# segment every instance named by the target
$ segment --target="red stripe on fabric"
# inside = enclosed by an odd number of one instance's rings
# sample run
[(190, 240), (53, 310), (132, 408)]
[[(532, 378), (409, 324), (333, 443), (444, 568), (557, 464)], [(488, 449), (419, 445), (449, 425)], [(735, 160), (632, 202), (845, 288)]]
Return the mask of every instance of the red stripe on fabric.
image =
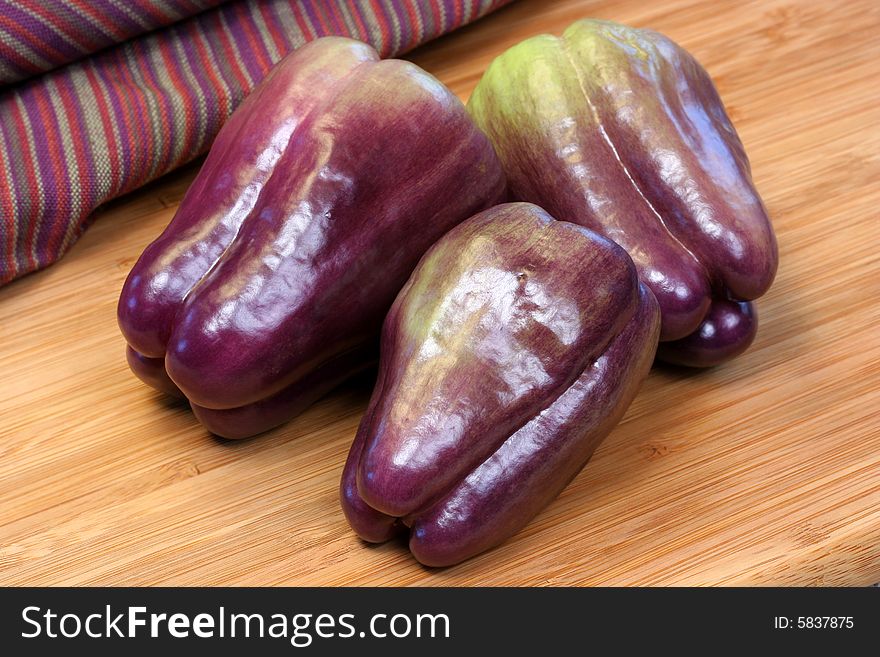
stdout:
[(113, 125), (105, 93), (102, 89), (91, 66), (85, 66), (84, 70), (97, 103), (98, 109), (108, 146), (108, 153), (110, 161), (111, 181), (111, 190), (114, 195), (120, 188), (120, 174), (119, 145), (114, 134)]
[(112, 35), (115, 40), (120, 41), (127, 39), (130, 35), (124, 30), (117, 26), (115, 22), (106, 15), (94, 7), (88, 2), (76, 2), (77, 10), (88, 15), (89, 18), (100, 24), (102, 28)]
[(257, 7), (261, 14), (276, 48), (281, 56), (283, 57), (288, 48), (288, 46), (283, 37), (282, 33), (278, 28), (277, 17), (271, 16), (269, 12), (271, 11), (270, 6), (266, 3), (258, 3)]
[[(159, 44), (159, 51), (164, 62), (172, 84), (178, 95), (184, 102), (186, 115), (190, 115), (194, 112), (196, 103), (189, 87), (181, 78), (179, 64), (173, 59), (173, 55), (169, 51), (171, 47), (170, 41)], [(179, 151), (184, 154), (190, 152), (194, 147), (197, 136), (192, 120), (181, 126), (181, 137), (183, 142)]]
[(216, 71), (219, 78), (226, 89), (231, 111), (235, 109), (236, 92), (241, 86), (241, 82), (235, 78), (234, 71), (230, 71), (229, 67), (218, 65), (222, 62), (226, 62), (229, 58), (223, 49), (222, 43), (220, 43), (219, 34), (209, 31), (212, 38), (204, 37), (211, 60), (217, 64)]
[(38, 4), (32, 3), (28, 5), (28, 10), (38, 15), (43, 19), (44, 24), (60, 32), (85, 52), (92, 52), (103, 44), (101, 40), (96, 34), (89, 41), (87, 34), (68, 21), (64, 20), (58, 13), (54, 13)]
[(157, 170), (164, 172), (171, 163), (171, 158), (173, 153), (172, 132), (173, 110), (167, 93), (160, 86), (152, 65), (144, 40), (133, 40), (132, 46), (140, 64), (139, 68), (144, 79), (144, 83), (158, 101), (161, 131), (168, 141), (164, 145), (164, 150), (160, 155), (157, 165)]
[(407, 2), (403, 2), (407, 16), (411, 24), (410, 37), (408, 42), (400, 45), (407, 49), (419, 42), (420, 33), (419, 30), (419, 22), (418, 15), (413, 4)]
[[(51, 44), (44, 40), (35, 45), (32, 39), (33, 33), (27, 30), (24, 25), (20, 24), (16, 21), (0, 13), (0, 26), (11, 34), (17, 39), (33, 49), (38, 50), (38, 54), (45, 59), (50, 59), (55, 60), (62, 59), (66, 60), (67, 56), (60, 51), (54, 48)], [(19, 54), (12, 49), (9, 49), (19, 60), (24, 62), (26, 66), (29, 70), (42, 70), (39, 65), (35, 65), (22, 58)]]
[[(140, 164), (135, 157), (135, 150), (132, 146), (137, 143), (136, 137), (132, 137), (135, 133), (131, 107), (128, 94), (124, 92), (122, 82), (117, 73), (117, 80), (105, 80), (108, 98), (112, 104), (115, 98), (120, 109), (119, 116), (123, 125), (118, 125), (120, 142), (121, 164), (124, 174), (121, 180), (120, 192), (129, 191), (137, 182), (132, 178), (132, 174), (139, 168)], [(124, 58), (118, 54), (113, 58), (117, 61), (111, 70), (119, 71), (124, 68)], [(127, 164), (124, 158), (123, 142), (127, 144), (130, 155)]]
[(204, 36), (201, 31), (196, 31), (192, 42), (212, 88), (215, 92), (216, 98), (223, 103), (219, 116), (220, 120), (218, 126), (223, 124), (226, 117), (232, 112), (231, 103), (231, 98), (224, 84), (215, 73), (214, 68), (214, 64), (207, 50), (207, 45), (204, 40)]
[[(8, 271), (0, 277), (0, 284), (13, 279), (18, 275), (20, 270), (16, 257), (14, 234), (14, 228), (17, 214), (10, 187), (4, 179), (0, 185), (0, 209), (2, 209), (2, 223), (6, 237), (5, 254), (9, 255)], [(6, 158), (5, 154), (6, 148), (1, 148), (0, 153), (0, 170), (12, 173), (11, 163)], [(0, 125), (0, 130), (4, 135), (4, 141), (8, 149), (10, 144), (2, 125)]]
[[(24, 152), (23, 161), (35, 162), (35, 154), (31, 149), (27, 135), (27, 129), (19, 103), (11, 102), (12, 112), (15, 127), (19, 137), (20, 147)], [(28, 184), (26, 192), (38, 198), (40, 191), (40, 187), (36, 174), (36, 167), (31, 167), (25, 166), (25, 174)], [(32, 254), (32, 249), (27, 249), (25, 255), (28, 261), (28, 270), (36, 269), (38, 265)], [(31, 231), (38, 222), (39, 215), (32, 214), (28, 217), (24, 217), (24, 222), (31, 222)]]
[(369, 37), (369, 31), (364, 22), (362, 14), (358, 3), (351, 3), (349, 6), (355, 19), (359, 33), (358, 38), (363, 41), (368, 41)]
[(432, 0), (429, 3), (433, 20), (433, 30), (432, 35), (435, 36), (439, 34), (442, 28), (441, 21), (441, 16), (439, 6), (437, 2)]
[(306, 42), (315, 38), (316, 36), (309, 26), (309, 23), (302, 14), (302, 9), (299, 3), (295, 2), (290, 5), (296, 22), (305, 38)]
[(271, 58), (248, 11), (243, 3), (235, 3), (233, 8), (239, 20), (239, 24), (242, 28), (245, 35), (257, 60), (258, 64), (264, 75), (272, 66)]
[(224, 27), (220, 16), (220, 12), (215, 12), (211, 15), (215, 24), (214, 32), (220, 40), (226, 59), (232, 66), (233, 73), (240, 86), (240, 89), (245, 90), (249, 89), (250, 84), (242, 69), (234, 48)]
[[(72, 176), (77, 176), (81, 186), (86, 180), (86, 176), (79, 172), (84, 171), (83, 166), (82, 142), (78, 143), (73, 134), (72, 108), (66, 103), (59, 87), (58, 97), (61, 101), (63, 116), (57, 113), (50, 103), (49, 107), (56, 119), (58, 140), (59, 158), (62, 168), (63, 180), (69, 181)], [(61, 250), (61, 244), (71, 220), (75, 221), (80, 218), (73, 214), (73, 202), (71, 201), (63, 217), (66, 221), (53, 221), (49, 228), (49, 235), (46, 240), (46, 246), (53, 254)], [(68, 170), (67, 159), (59, 156), (66, 151), (66, 146), (61, 136), (61, 125), (62, 121), (70, 129), (70, 138), (73, 143), (74, 159), (76, 163), (77, 171)], [(46, 93), (47, 100), (51, 93), (47, 86)]]
[[(71, 82), (69, 76), (56, 76), (56, 87), (66, 115), (64, 119), (70, 133), (77, 168), (77, 172), (69, 172), (69, 175), (77, 175), (80, 182), (80, 216), (88, 214), (90, 210), (86, 195), (83, 188), (89, 180), (88, 172), (92, 170), (90, 164), (92, 160), (91, 153), (87, 153), (87, 144), (88, 136), (83, 132), (81, 108), (74, 95)], [(58, 231), (57, 242), (60, 248), (69, 225), (58, 221)], [(80, 218), (75, 216), (75, 220)]]
[[(144, 157), (142, 167), (135, 166), (130, 173), (133, 184), (138, 185), (144, 180), (148, 179), (151, 172), (149, 168), (155, 154), (155, 142), (150, 121), (149, 105), (144, 91), (134, 76), (132, 68), (136, 66), (141, 70), (139, 63), (136, 58), (125, 57), (127, 64), (120, 69), (125, 83), (125, 94), (126, 100), (133, 101), (133, 108), (132, 117), (137, 129), (134, 135), (133, 143), (143, 143), (146, 147), (146, 153)], [(132, 150), (137, 153), (137, 148)]]
[(348, 32), (343, 15), (337, 3), (329, 3), (329, 13), (331, 14), (331, 18), (335, 27), (335, 33), (340, 34), (345, 34)]
[(323, 3), (312, 3), (313, 12), (319, 24), (322, 36), (325, 35), (331, 34), (333, 29), (332, 25), (327, 22), (324, 15)]
[[(36, 110), (39, 116), (41, 133), (45, 140), (48, 152), (44, 153), (47, 157), (56, 185), (67, 179), (65, 175), (65, 165), (61, 156), (64, 147), (57, 132), (57, 123), (53, 127), (53, 118), (54, 114), (48, 92), (44, 85), (34, 87), (30, 100), (29, 107)], [(50, 258), (58, 252), (51, 241), (52, 229), (53, 224), (63, 216), (67, 221), (70, 208), (52, 204), (47, 202), (44, 209), (43, 220), (48, 219), (50, 226), (50, 236), (45, 243)], [(42, 222), (35, 221), (29, 228), (27, 236), (27, 246), (30, 251), (35, 250), (38, 230)], [(59, 203), (65, 198), (63, 194), (56, 194), (54, 198)], [(51, 214), (44, 211), (47, 209), (52, 210)], [(37, 124), (32, 120), (32, 126)]]
[(174, 19), (173, 15), (163, 13), (159, 7), (152, 2), (142, 2), (138, 4), (137, 11), (143, 11), (155, 18), (157, 23), (166, 24), (170, 22)]
[(381, 3), (376, 0), (370, 0), (371, 5), (379, 27), (381, 32), (382, 42), (379, 49), (382, 56), (387, 56), (391, 45), (391, 41), (389, 28), (387, 18), (381, 10)]
[[(53, 96), (46, 84), (40, 88), (44, 99), (38, 99), (37, 106), (41, 114), (42, 124), (51, 153), (50, 159), (55, 175), (56, 184), (66, 186), (73, 172), (69, 171), (66, 160), (64, 156), (66, 149), (64, 142), (61, 136), (61, 121), (67, 122), (65, 118), (56, 113), (51, 101)], [(60, 195), (67, 203), (63, 207), (60, 203), (56, 207), (56, 216), (51, 218), (46, 241), (46, 247), (50, 254), (57, 254), (60, 250), (60, 244), (71, 217), (72, 207), (69, 198)], [(39, 98), (35, 92), (34, 97)]]
[(7, 65), (15, 69), (17, 75), (23, 76), (27, 76), (33, 73), (41, 70), (40, 66), (29, 61), (21, 56), (13, 49), (5, 48), (0, 42), (0, 59), (4, 59)]

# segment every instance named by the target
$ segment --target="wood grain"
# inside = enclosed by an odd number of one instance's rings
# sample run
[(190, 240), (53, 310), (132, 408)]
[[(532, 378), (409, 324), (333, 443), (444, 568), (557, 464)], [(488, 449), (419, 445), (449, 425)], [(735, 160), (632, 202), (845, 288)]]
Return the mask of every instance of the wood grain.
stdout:
[(401, 542), (367, 548), (352, 535), (339, 511), (336, 489), (345, 454), (370, 392), (369, 376), (348, 384), (287, 425), (255, 440), (232, 443), (208, 437), (185, 407), (168, 402), (136, 381), (126, 368), (114, 307), (124, 278), (139, 253), (170, 219), (196, 169), (192, 166), (110, 205), (97, 215), (90, 230), (61, 263), (0, 291), (0, 584), (347, 584), (864, 585), (880, 580), (880, 261), (877, 248), (880, 199), (880, 5), (873, 1), (643, 2), (621, 0), (608, 2), (520, 2), (414, 53), (412, 58), (466, 97), (491, 59), (513, 43), (538, 32), (558, 32), (578, 17), (593, 16), (659, 29), (693, 52), (712, 73), (746, 146), (780, 241), (781, 265), (775, 286), (758, 304), (762, 324), (754, 348), (735, 362), (703, 373), (656, 367), (626, 417), (571, 486), (520, 534), (496, 550), (454, 568), (430, 571), (416, 564)]

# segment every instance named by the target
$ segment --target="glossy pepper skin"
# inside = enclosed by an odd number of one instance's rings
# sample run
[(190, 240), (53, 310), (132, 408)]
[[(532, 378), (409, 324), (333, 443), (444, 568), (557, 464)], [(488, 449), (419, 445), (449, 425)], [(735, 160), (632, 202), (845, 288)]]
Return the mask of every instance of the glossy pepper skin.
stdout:
[(341, 482), (342, 506), (351, 525), (365, 541), (380, 542), (410, 528), (410, 550), (420, 562), (434, 567), (454, 564), (493, 547), (519, 530), (566, 486), (621, 417), (652, 364), (659, 333), (659, 311), (653, 295), (638, 280), (632, 261), (618, 245), (582, 227), (556, 220), (532, 203), (509, 203), (486, 210), (453, 229), (426, 254), (393, 305), (383, 325), (379, 379), (350, 451)]
[(581, 224), (623, 245), (636, 264), (642, 280), (656, 296), (662, 315), (660, 358), (681, 364), (699, 366), (715, 365), (746, 350), (755, 335), (756, 318), (750, 302), (768, 290), (777, 269), (777, 249), (774, 234), (762, 202), (752, 182), (749, 161), (708, 74), (691, 55), (661, 34), (602, 21), (584, 20), (572, 24), (560, 38), (543, 34), (520, 43), (494, 60), (472, 94), (467, 107), (477, 123), (490, 136), (503, 163), (513, 197), (539, 204), (558, 219)]
[(213, 433), (234, 438), (253, 435), (287, 420), (324, 392), (366, 365), (387, 310), (421, 256), (445, 231), (504, 197), (504, 177), (490, 141), (472, 122), (461, 102), (437, 80), (408, 61), (381, 60), (371, 47), (353, 40), (331, 37), (314, 41), (284, 59), (241, 105), (223, 128), (169, 227), (143, 253), (124, 284), (118, 307), (119, 324), (129, 346), (128, 362), (139, 377), (160, 389), (183, 394), (199, 418)]

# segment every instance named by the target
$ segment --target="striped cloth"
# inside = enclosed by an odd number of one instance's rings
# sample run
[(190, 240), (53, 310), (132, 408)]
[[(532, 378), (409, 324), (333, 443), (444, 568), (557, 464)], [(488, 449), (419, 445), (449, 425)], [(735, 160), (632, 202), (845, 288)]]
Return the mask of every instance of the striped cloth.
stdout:
[[(0, 285), (53, 263), (77, 240), (94, 208), (191, 160), (206, 151), (225, 119), (276, 61), (305, 42), (327, 34), (347, 35), (370, 43), (384, 56), (394, 56), (476, 19), (511, 0), (231, 0), (200, 12), (217, 1), (169, 0), (0, 0), (0, 74), (7, 81), (41, 70), (47, 70), (94, 51), (113, 40), (130, 37), (185, 15), (192, 17), (4, 88), (0, 99)], [(127, 23), (104, 20), (121, 7), (138, 18)]]
[(0, 86), (42, 73), (150, 31), (176, 22), (224, 2), (219, 0), (0, 0)]

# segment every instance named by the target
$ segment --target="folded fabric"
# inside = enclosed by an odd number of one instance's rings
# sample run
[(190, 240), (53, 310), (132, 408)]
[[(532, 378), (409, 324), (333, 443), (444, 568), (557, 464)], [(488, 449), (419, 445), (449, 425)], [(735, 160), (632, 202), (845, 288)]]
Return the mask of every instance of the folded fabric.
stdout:
[[(394, 56), (478, 18), (511, 0), (232, 0), (183, 21), (9, 87), (0, 94), (0, 285), (53, 263), (77, 240), (94, 208), (189, 161), (205, 151), (227, 117), (247, 93), (281, 57), (307, 41), (329, 34), (350, 36), (370, 43), (384, 56)], [(53, 2), (0, 2), (0, 39), (7, 47), (21, 17), (16, 11), (25, 5), (45, 7)], [(163, 4), (180, 12), (209, 4), (205, 2), (131, 2), (112, 0), (105, 2), (70, 2), (57, 4), (125, 7), (130, 14)], [(42, 67), (75, 55), (73, 48), (61, 48), (65, 38), (81, 44), (81, 53), (90, 49), (80, 31), (88, 23), (77, 23), (77, 27), (55, 29), (57, 58), (44, 57)], [(4, 48), (0, 69), (25, 74), (28, 69), (14, 66)]]
[(222, 3), (227, 0), (0, 0), (0, 86), (39, 74), (139, 35), (176, 22)]

